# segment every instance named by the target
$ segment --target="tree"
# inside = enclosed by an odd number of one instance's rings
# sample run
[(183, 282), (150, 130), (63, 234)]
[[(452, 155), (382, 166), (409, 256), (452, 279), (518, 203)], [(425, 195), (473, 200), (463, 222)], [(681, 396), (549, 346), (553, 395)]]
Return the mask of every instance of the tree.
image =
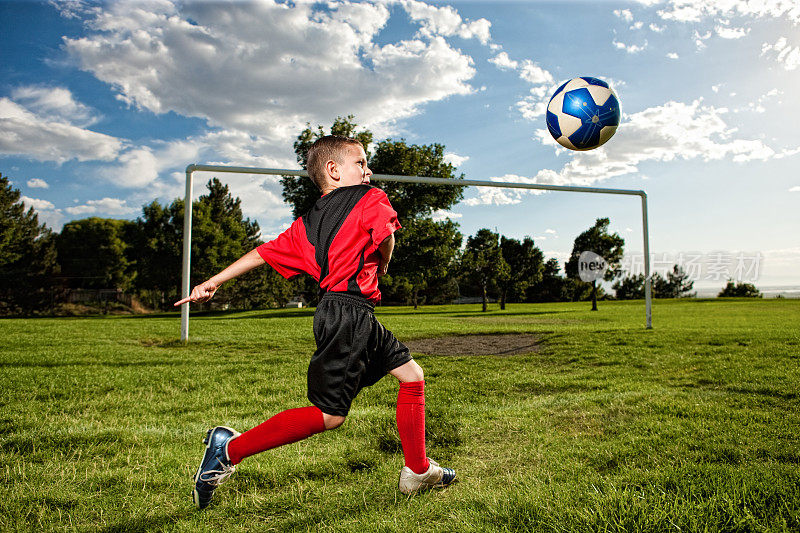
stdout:
[(418, 306), (420, 293), (430, 287), (443, 284), (451, 277), (455, 268), (456, 259), (462, 240), (462, 235), (458, 230), (458, 225), (448, 219), (437, 222), (426, 217), (407, 220), (402, 230), (402, 238), (398, 239), (389, 270), (391, 283), (386, 284), (387, 290), (413, 303), (415, 310)]
[(257, 245), (260, 229), (257, 223), (243, 217), (240, 199), (232, 196), (227, 185), (222, 184), (217, 178), (212, 178), (207, 184), (208, 193), (200, 197), (193, 210), (192, 269), (192, 285), (208, 279)]
[[(581, 253), (585, 251), (592, 251), (604, 258), (608, 267), (603, 279), (610, 281), (619, 274), (619, 264), (622, 259), (624, 250), (624, 239), (616, 233), (608, 234), (609, 218), (598, 218), (593, 226), (576, 237), (570, 258), (566, 264), (565, 270), (568, 277), (577, 281), (579, 277), (578, 260)], [(592, 281), (592, 310), (597, 311), (597, 283)]]
[(61, 268), (61, 275), (66, 278), (67, 285), (74, 288), (109, 289), (127, 290), (133, 286), (135, 272), (132, 267), (129, 255), (131, 228), (136, 225), (132, 221), (92, 217), (66, 223), (56, 238), (56, 243), (58, 262)]
[[(460, 180), (464, 178), (463, 174), (456, 175), (454, 166), (444, 160), (444, 145), (436, 143), (428, 145), (407, 144), (405, 140), (395, 141), (388, 139), (378, 143), (375, 153), (369, 164), (371, 170), (377, 174), (412, 176), (423, 176), (447, 179)], [(422, 216), (428, 216), (436, 211), (450, 208), (463, 198), (463, 187), (399, 182), (393, 181), (383, 181), (375, 184), (386, 192), (401, 221)]]
[(559, 274), (560, 270), (560, 266), (557, 258), (551, 258), (544, 263), (540, 280), (527, 288), (526, 293), (526, 301), (535, 302), (549, 302), (562, 301), (564, 298), (564, 278)]
[(34, 311), (43, 309), (51, 303), (52, 275), (57, 272), (55, 244), (52, 232), (43, 224), (39, 224), (38, 217), (32, 207), (26, 210), (19, 190), (13, 188), (7, 178), (0, 175), (0, 314), (30, 313)]
[(135, 221), (136, 227), (134, 243), (131, 249), (135, 253), (137, 274), (135, 285), (138, 291), (150, 306), (164, 309), (169, 308), (180, 292), (182, 261), (183, 221), (184, 200), (176, 199), (168, 206), (163, 206), (156, 201), (144, 206), (142, 216)]
[(641, 299), (645, 297), (645, 278), (644, 274), (626, 276), (615, 282), (612, 287), (615, 291), (615, 298), (622, 300)]
[[(240, 199), (231, 195), (229, 187), (213, 177), (207, 184), (208, 194), (201, 196), (195, 204), (192, 247), (192, 286), (209, 278), (249, 251), (261, 244), (259, 224), (243, 216)], [(291, 296), (293, 289), (292, 285), (269, 267), (264, 267), (245, 274), (228, 283), (225, 291), (220, 291), (208, 305), (216, 307), (232, 307), (245, 309), (262, 306), (283, 305)]]
[(461, 271), (464, 278), (467, 282), (477, 285), (480, 289), (482, 297), (482, 309), (484, 313), (488, 308), (487, 304), (489, 291), (497, 289), (499, 280), (507, 276), (509, 267), (503, 257), (499, 243), (499, 235), (488, 229), (480, 229), (475, 236), (469, 237), (461, 259)]
[(672, 271), (667, 273), (667, 283), (669, 290), (669, 297), (673, 298), (690, 297), (694, 296), (697, 293), (689, 293), (693, 287), (693, 281), (689, 280), (689, 275), (678, 265), (674, 265)]
[[(240, 199), (232, 196), (227, 186), (214, 177), (207, 184), (208, 194), (201, 196), (193, 205), (192, 256), (192, 279), (190, 284), (195, 284), (212, 276), (262, 242), (259, 237), (260, 229), (257, 223), (243, 216)], [(143, 216), (138, 219), (135, 246), (139, 259), (137, 263), (138, 273), (137, 288), (145, 293), (154, 291), (158, 297), (152, 303), (163, 308), (169, 308), (180, 290), (182, 255), (184, 202), (177, 198), (168, 207), (162, 207), (157, 201), (143, 207)], [(219, 307), (249, 308), (282, 305), (290, 298), (295, 289), (293, 285), (269, 268), (264, 267), (250, 272), (229, 283), (224, 291), (220, 291), (208, 305)]]
[[(654, 273), (651, 277), (651, 289), (653, 298), (669, 298), (692, 297), (694, 293), (688, 294), (693, 287), (693, 282), (688, 280), (689, 276), (680, 266), (674, 265), (672, 271), (667, 272), (666, 277), (662, 276), (658, 273)], [(616, 292), (615, 296), (619, 299), (641, 299), (645, 297), (645, 277), (643, 273), (637, 275), (627, 276), (614, 283), (612, 287)]]
[(763, 296), (761, 292), (752, 284), (748, 283), (740, 282), (734, 284), (733, 280), (728, 280), (727, 284), (718, 295), (718, 297), (741, 297), (762, 298)]
[(509, 267), (507, 275), (500, 280), (501, 304), (501, 309), (505, 309), (505, 305), (508, 298), (519, 300), (523, 299), (528, 286), (538, 283), (542, 278), (544, 256), (540, 249), (535, 246), (533, 239), (526, 237), (521, 241), (501, 236), (500, 247), (503, 258)]
[[(409, 145), (404, 140), (394, 141), (388, 139), (378, 143), (375, 154), (371, 156), (367, 151), (370, 169), (377, 174), (430, 176), (448, 179), (463, 179), (463, 174), (455, 176), (455, 167), (444, 160), (444, 146), (436, 143), (429, 145)], [(449, 208), (463, 198), (463, 187), (445, 187), (438, 185), (430, 185), (394, 182), (379, 182), (374, 184), (385, 191), (402, 222), (421, 216), (427, 216), (437, 210)], [(292, 206), (293, 217), (297, 218), (309, 211), (320, 196), (319, 189), (307, 178), (285, 176), (281, 179), (284, 200)], [(357, 131), (358, 126), (353, 122), (355, 118), (351, 115), (344, 118), (338, 117), (330, 128), (330, 134), (352, 137), (360, 141), (366, 150), (374, 137), (368, 130)], [(298, 162), (304, 170), (307, 166), (307, 153), (314, 141), (327, 134), (321, 125), (314, 131), (309, 125), (298, 137), (294, 144)]]
[[(368, 158), (370, 154), (367, 150), (373, 139), (372, 133), (367, 130), (356, 131), (357, 126), (353, 121), (353, 114), (346, 117), (337, 117), (327, 134), (319, 124), (316, 130), (312, 129), (310, 123), (300, 134), (294, 144), (294, 149), (298, 162), (303, 169), (307, 169), (307, 159), (308, 151), (314, 142), (325, 135), (338, 135), (357, 139), (363, 146)], [(293, 217), (298, 218), (310, 210), (320, 196), (320, 192), (316, 185), (307, 177), (285, 176), (280, 179), (283, 187), (283, 199), (292, 206)]]

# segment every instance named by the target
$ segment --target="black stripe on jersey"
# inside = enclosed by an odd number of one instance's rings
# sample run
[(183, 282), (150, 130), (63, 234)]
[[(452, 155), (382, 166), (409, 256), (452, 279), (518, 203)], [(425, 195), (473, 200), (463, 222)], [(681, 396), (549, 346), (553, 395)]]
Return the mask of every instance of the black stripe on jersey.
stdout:
[(359, 263), (357, 269), (348, 281), (348, 285), (347, 292), (352, 293), (358, 295), (362, 295), (361, 290), (357, 282), (357, 278), (363, 268), (365, 261), (365, 256), (367, 248), (370, 246), (371, 242), (368, 242), (362, 250), (359, 257)]
[(355, 206), (373, 187), (366, 185), (359, 185), (339, 188), (327, 194), (319, 199), (308, 213), (302, 217), (306, 230), (307, 239), (315, 249), (315, 259), (320, 268), (320, 286), (329, 273), (328, 256), (331, 244), (345, 220)]

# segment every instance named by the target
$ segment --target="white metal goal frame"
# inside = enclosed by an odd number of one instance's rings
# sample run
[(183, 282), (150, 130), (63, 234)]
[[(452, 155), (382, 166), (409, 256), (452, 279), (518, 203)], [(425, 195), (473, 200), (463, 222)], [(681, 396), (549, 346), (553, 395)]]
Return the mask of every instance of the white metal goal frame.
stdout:
[[(645, 301), (646, 329), (652, 329), (650, 264), (647, 196), (644, 190), (636, 190), (554, 185), (474, 180), (460, 180), (430, 177), (373, 174), (370, 180), (457, 186), (471, 186), (543, 190), (634, 196), (639, 196), (641, 200), (643, 231), (645, 290)], [(211, 172), (272, 175), (308, 177), (306, 170), (296, 170), (216, 165), (190, 164), (186, 169), (186, 180), (184, 212), (182, 280), (182, 298), (187, 298), (190, 294), (191, 239), (193, 172)], [(181, 305), (181, 340), (187, 343), (189, 331), (189, 303)]]

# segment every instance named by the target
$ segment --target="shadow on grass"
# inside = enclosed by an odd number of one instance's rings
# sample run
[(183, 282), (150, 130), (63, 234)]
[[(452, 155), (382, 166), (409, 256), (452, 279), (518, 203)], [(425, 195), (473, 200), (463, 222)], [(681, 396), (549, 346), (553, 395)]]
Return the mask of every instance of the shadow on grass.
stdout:
[[(240, 310), (190, 310), (190, 318), (211, 318), (226, 317), (230, 315), (243, 315), (241, 316), (230, 316), (231, 319), (256, 318), (268, 318), (272, 317), (279, 318), (307, 316), (313, 316), (315, 308), (306, 308), (296, 310), (290, 309)], [(46, 315), (12, 315), (0, 316), (0, 320), (7, 319), (55, 319), (67, 321), (90, 320), (138, 320), (166, 318), (180, 319), (180, 312), (176, 307), (176, 311), (165, 311), (137, 314), (92, 314), (72, 316)]]
[[(490, 309), (484, 312), (479, 309), (465, 311), (460, 309), (453, 309), (452, 305), (444, 309), (427, 308), (414, 310), (404, 306), (377, 306), (376, 311), (382, 315), (407, 315), (414, 316), (437, 315), (444, 315), (456, 318), (479, 317), (501, 317), (553, 315), (573, 312), (569, 310), (557, 310), (513, 312), (497, 309)], [(314, 315), (316, 307), (310, 307), (301, 309), (230, 310), (192, 310), (190, 314), (191, 318), (225, 318), (233, 320), (250, 319), (289, 318), (309, 317)], [(74, 316), (39, 315), (33, 316), (0, 316), (0, 320), (7, 319), (55, 319), (67, 321), (90, 320), (125, 320), (168, 319), (179, 319), (181, 313), (177, 310), (140, 314), (97, 314)]]
[(412, 316), (435, 315), (446, 315), (453, 318), (476, 317), (496, 317), (500, 318), (520, 316), (554, 315), (557, 314), (570, 313), (570, 310), (527, 311), (521, 312), (510, 312), (497, 309), (491, 310), (484, 312), (479, 309), (472, 311), (455, 310), (451, 309), (447, 310), (415, 310), (406, 308), (389, 311), (386, 309), (393, 309), (390, 307), (375, 308), (383, 315), (403, 315)]
[(512, 390), (531, 396), (545, 396), (561, 394), (580, 394), (598, 391), (607, 389), (606, 386), (594, 384), (567, 383), (559, 384), (550, 384), (539, 382), (522, 382), (514, 385)]
[(163, 526), (176, 523), (181, 519), (189, 517), (187, 513), (183, 512), (172, 515), (164, 513), (152, 516), (131, 515), (103, 528), (98, 530), (104, 533), (121, 532), (129, 533), (132, 532), (142, 532), (160, 530), (164, 529)]
[[(249, 319), (287, 318), (312, 317), (315, 312), (315, 308), (303, 308), (305, 309), (295, 311), (289, 310), (285, 311), (277, 310), (266, 310), (262, 313), (258, 314), (251, 313), (241, 316), (232, 316), (227, 318), (232, 320)], [(242, 313), (241, 311), (236, 313)]]
[[(174, 366), (188, 366), (195, 363), (181, 359), (155, 361), (153, 360), (135, 361), (104, 361), (100, 360), (84, 361), (32, 361), (4, 362), (0, 363), (0, 368), (49, 368), (72, 367), (147, 367)], [(244, 364), (240, 362), (234, 362), (222, 361), (215, 364), (222, 364), (226, 365), (237, 364)]]
[(98, 456), (111, 457), (117, 455), (119, 447), (129, 444), (128, 439), (121, 437), (117, 432), (108, 431), (94, 434), (66, 434), (31, 436), (15, 435), (0, 443), (0, 451), (11, 453), (17, 453), (31, 457), (38, 454), (42, 458), (48, 458), (57, 453), (69, 454), (75, 452), (90, 452)]

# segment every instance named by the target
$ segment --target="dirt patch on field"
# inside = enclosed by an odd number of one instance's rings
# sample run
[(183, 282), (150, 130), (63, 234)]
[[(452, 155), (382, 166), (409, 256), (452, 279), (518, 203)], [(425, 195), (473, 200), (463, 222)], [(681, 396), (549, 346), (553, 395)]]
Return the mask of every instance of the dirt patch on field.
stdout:
[(465, 335), (418, 339), (404, 342), (412, 352), (433, 355), (495, 355), (504, 356), (530, 353), (539, 351), (541, 347), (541, 338), (532, 334), (477, 334), (475, 335)]

